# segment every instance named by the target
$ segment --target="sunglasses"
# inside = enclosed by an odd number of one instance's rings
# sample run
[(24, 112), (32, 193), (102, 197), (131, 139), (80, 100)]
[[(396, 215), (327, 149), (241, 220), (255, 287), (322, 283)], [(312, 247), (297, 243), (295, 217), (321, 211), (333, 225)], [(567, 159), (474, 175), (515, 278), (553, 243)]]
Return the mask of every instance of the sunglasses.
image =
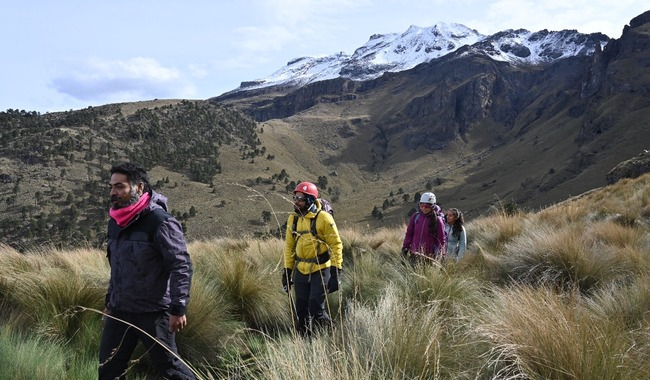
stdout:
[(305, 197), (295, 196), (294, 194), (293, 199), (295, 201), (304, 202), (308, 199)]
[(432, 208), (432, 205), (427, 203), (420, 203), (420, 205), (419, 203), (420, 207), (427, 208)]

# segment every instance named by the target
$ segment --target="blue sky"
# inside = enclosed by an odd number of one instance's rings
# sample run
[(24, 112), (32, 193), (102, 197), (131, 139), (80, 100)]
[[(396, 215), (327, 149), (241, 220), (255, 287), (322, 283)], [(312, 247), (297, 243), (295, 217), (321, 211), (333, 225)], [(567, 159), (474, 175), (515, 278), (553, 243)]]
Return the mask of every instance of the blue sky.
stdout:
[(206, 99), (236, 88), (241, 82), (269, 76), (293, 58), (314, 55), (329, 55), (341, 51), (351, 54), (374, 34), (403, 33), (411, 25), (427, 27), (439, 22), (461, 23), (483, 34), (490, 34), (506, 29), (526, 28), (530, 31), (572, 29), (585, 33), (602, 32), (613, 38), (619, 38), (623, 28), (634, 17), (650, 9), (646, 0), (589, 1), (479, 0), (241, 0), (234, 1), (202, 0), (175, 1), (161, 0), (74, 0), (9, 0), (4, 2), (0, 14), (0, 43), (4, 51), (0, 63), (0, 111), (11, 109), (44, 112), (78, 109), (112, 103), (165, 98)]

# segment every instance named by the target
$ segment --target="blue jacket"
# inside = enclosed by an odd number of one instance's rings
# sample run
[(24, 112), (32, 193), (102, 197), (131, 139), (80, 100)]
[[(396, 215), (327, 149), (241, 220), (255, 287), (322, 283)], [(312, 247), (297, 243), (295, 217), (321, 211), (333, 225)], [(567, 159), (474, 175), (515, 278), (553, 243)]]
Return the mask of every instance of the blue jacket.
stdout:
[(152, 191), (150, 203), (125, 228), (120, 228), (111, 217), (108, 224), (108, 241), (107, 256), (112, 270), (106, 300), (107, 309), (139, 313), (145, 312), (168, 311), (173, 315), (185, 315), (188, 302), (193, 270), (181, 226), (177, 220), (167, 213), (167, 198)]
[(445, 223), (445, 228), (447, 239), (447, 258), (454, 258), (457, 262), (463, 257), (466, 250), (467, 244), (467, 237), (466, 230), (464, 226), (462, 226), (461, 232), (458, 238), (453, 235), (453, 226)]

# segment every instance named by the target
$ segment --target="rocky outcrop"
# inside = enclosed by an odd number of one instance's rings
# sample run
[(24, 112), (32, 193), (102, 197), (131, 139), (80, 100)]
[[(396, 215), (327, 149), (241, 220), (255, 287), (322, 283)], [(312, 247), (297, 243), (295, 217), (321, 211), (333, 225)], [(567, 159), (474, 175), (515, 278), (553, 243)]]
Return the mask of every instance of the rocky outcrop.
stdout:
[(629, 26), (624, 27), (621, 38), (610, 40), (603, 50), (597, 49), (592, 58), (590, 64), (585, 66), (583, 82), (580, 95), (584, 102), (579, 113), (585, 118), (577, 143), (583, 146), (612, 127), (612, 118), (619, 112), (624, 112), (621, 108), (615, 110), (610, 117), (597, 117), (597, 106), (601, 100), (619, 94), (632, 94), (645, 97), (650, 96), (650, 88), (646, 81), (640, 79), (636, 73), (647, 69), (647, 63), (650, 58), (650, 10), (632, 19)]
[(650, 151), (646, 150), (645, 151), (634, 157), (619, 164), (606, 174), (606, 178), (607, 184), (613, 184), (623, 178), (635, 178), (640, 176), (643, 174), (650, 172)]
[[(307, 109), (318, 103), (323, 102), (329, 103), (331, 102), (352, 100), (356, 98), (355, 93), (360, 83), (346, 79), (338, 78), (336, 79), (322, 81), (300, 87), (289, 92), (285, 95), (275, 97), (255, 102), (248, 106), (240, 107), (242, 111), (253, 117), (256, 121), (261, 122), (272, 119), (285, 118)], [(247, 98), (241, 94), (251, 95), (239, 92), (241, 93), (231, 93), (226, 96), (210, 99), (212, 101), (219, 103), (225, 103), (240, 98)], [(256, 94), (261, 95), (265, 93), (272, 92), (275, 88), (256, 89)]]

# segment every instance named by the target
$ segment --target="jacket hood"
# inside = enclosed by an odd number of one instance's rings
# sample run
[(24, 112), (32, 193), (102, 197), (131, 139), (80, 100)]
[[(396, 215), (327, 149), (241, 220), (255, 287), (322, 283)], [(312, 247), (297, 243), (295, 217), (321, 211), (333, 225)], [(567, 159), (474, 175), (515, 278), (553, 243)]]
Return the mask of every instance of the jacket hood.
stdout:
[(310, 219), (315, 217), (318, 212), (322, 210), (322, 207), (320, 202), (319, 199), (316, 199), (313, 205), (314, 207), (315, 205), (315, 210), (311, 211), (309, 211), (303, 215), (294, 209), (294, 213), (298, 216), (303, 216), (306, 218)]
[(168, 198), (165, 196), (152, 190), (151, 189), (150, 196), (151, 194), (151, 199), (149, 204), (146, 209), (153, 209), (157, 207), (160, 207), (166, 211), (168, 211)]

